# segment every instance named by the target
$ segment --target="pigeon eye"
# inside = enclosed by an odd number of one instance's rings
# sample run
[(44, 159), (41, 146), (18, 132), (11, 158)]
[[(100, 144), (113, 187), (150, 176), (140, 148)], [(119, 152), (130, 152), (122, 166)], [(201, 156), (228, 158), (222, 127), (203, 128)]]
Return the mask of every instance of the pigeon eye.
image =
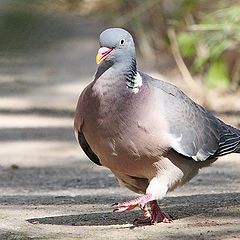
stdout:
[(120, 46), (123, 46), (125, 43), (125, 39), (121, 39), (120, 42)]

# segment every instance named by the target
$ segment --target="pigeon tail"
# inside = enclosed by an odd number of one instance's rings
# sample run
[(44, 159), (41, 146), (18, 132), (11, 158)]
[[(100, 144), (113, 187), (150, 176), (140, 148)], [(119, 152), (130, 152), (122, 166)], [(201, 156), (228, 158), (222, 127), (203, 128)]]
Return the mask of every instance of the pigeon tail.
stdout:
[(220, 156), (232, 153), (240, 153), (240, 130), (229, 125), (225, 124), (222, 122), (221, 128), (222, 126), (222, 130), (220, 133), (220, 137), (219, 148), (216, 153), (217, 156)]

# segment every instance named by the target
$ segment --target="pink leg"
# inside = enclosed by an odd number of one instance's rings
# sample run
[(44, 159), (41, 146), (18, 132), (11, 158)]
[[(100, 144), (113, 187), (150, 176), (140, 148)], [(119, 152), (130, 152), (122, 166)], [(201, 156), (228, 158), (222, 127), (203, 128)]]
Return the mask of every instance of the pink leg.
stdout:
[(147, 204), (141, 209), (143, 212), (144, 217), (142, 218), (136, 218), (133, 222), (133, 224), (151, 224), (151, 214), (148, 209)]
[(153, 224), (157, 224), (158, 220), (159, 220), (165, 223), (169, 223), (173, 220), (170, 218), (163, 212), (162, 211), (158, 205), (157, 201), (155, 200), (151, 201), (150, 201), (151, 215), (151, 223)]
[(128, 210), (129, 211), (133, 209), (138, 206), (142, 209), (144, 209), (146, 203), (152, 200), (152, 195), (149, 193), (145, 195), (129, 201), (121, 203), (113, 204), (115, 205), (112, 205), (117, 207), (112, 211), (117, 212), (123, 212)]
[(138, 218), (134, 220), (134, 224), (152, 224), (154, 225), (158, 223), (158, 221), (161, 221), (165, 223), (169, 223), (173, 220), (170, 218), (163, 212), (162, 211), (158, 205), (157, 201), (155, 200), (151, 201), (150, 202), (151, 213), (148, 211), (147, 206), (146, 204), (143, 209), (142, 209), (144, 213), (144, 218)]

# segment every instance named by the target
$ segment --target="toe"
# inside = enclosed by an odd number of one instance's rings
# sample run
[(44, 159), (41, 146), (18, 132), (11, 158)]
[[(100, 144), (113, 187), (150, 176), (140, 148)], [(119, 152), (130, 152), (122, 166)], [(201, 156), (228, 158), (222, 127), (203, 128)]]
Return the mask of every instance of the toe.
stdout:
[(125, 205), (117, 205), (117, 207), (112, 211), (115, 212), (122, 212), (129, 211), (135, 208), (137, 205), (123, 206)]
[(173, 221), (170, 219), (165, 217), (165, 218), (162, 219), (162, 222), (165, 223), (171, 223)]

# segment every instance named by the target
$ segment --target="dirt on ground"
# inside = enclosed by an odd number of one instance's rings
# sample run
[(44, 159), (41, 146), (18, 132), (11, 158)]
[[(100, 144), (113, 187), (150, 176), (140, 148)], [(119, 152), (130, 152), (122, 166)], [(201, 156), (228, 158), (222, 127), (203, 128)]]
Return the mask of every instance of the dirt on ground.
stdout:
[[(125, 213), (114, 213), (111, 204), (132, 198), (137, 196), (128, 190), (120, 187), (112, 173), (103, 167), (98, 167), (88, 160), (75, 141), (72, 128), (73, 122), (73, 113), (79, 94), (85, 85), (90, 81), (95, 69), (94, 57), (97, 50), (97, 37), (99, 28), (91, 36), (68, 39), (43, 52), (36, 52), (26, 55), (23, 60), (15, 56), (1, 65), (0, 84), (0, 239), (140, 239), (240, 239), (240, 155), (234, 154), (219, 159), (210, 167), (203, 169), (191, 182), (169, 194), (160, 203), (163, 210), (171, 215), (174, 220), (171, 224), (160, 223), (154, 226), (133, 226), (133, 220), (142, 213), (138, 209)], [(219, 116), (226, 121), (239, 127), (240, 121), (239, 92), (235, 94), (221, 95), (214, 99), (214, 108)], [(174, 72), (165, 77), (173, 76), (178, 77)], [(96, 24), (92, 22), (91, 28)]]

